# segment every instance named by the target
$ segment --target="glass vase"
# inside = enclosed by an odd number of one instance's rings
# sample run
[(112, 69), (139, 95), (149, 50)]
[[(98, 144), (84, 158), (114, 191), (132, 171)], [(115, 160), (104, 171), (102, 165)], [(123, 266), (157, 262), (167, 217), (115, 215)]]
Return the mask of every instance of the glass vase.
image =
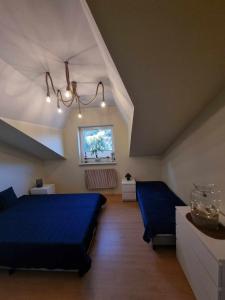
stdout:
[(191, 210), (191, 214), (193, 222), (198, 226), (206, 228), (215, 230), (218, 228), (219, 220), (220, 199), (220, 192), (216, 187), (214, 184), (202, 185), (198, 185), (194, 184), (194, 190), (192, 191), (190, 204)]

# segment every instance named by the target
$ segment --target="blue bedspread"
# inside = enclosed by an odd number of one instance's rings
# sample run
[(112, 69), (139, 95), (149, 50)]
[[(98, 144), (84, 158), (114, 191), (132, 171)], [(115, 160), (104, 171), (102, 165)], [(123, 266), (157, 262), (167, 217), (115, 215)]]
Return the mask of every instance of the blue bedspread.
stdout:
[(175, 234), (175, 206), (185, 206), (184, 202), (175, 194), (173, 193), (165, 183), (158, 181), (148, 181), (144, 182), (137, 182), (136, 186), (137, 192), (137, 198), (142, 215), (143, 220), (145, 229), (144, 233), (143, 238), (146, 242), (150, 242), (151, 239), (158, 234)]
[(0, 265), (15, 268), (21, 267), (26, 268), (68, 269), (79, 269), (80, 273), (84, 273), (90, 268), (91, 260), (87, 253), (88, 246), (89, 246), (96, 223), (98, 213), (102, 205), (106, 200), (101, 194), (56, 194), (54, 195), (41, 195), (23, 196), (19, 198), (18, 204), (10, 208), (0, 212)]

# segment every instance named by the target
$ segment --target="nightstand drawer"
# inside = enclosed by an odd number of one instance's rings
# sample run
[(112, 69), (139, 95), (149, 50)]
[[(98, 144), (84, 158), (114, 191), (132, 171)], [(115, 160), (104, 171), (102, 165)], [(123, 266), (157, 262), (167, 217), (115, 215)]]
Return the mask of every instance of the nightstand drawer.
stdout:
[(131, 192), (135, 193), (136, 191), (136, 184), (122, 184), (122, 192), (123, 192), (133, 193)]
[(122, 179), (122, 199), (125, 201), (135, 201), (136, 199), (136, 181), (134, 179), (130, 180)]
[(189, 239), (187, 243), (186, 236), (180, 235), (177, 241), (177, 256), (182, 266), (187, 277), (190, 281), (192, 286), (194, 287), (194, 291), (197, 299), (206, 300), (216, 299), (220, 299), (220, 293), (222, 290), (217, 287), (208, 274), (204, 267), (201, 263), (190, 245)]
[(222, 281), (222, 268), (218, 262), (212, 255), (204, 245), (195, 233), (196, 229), (186, 218), (182, 220), (182, 219), (177, 213), (177, 228), (176, 226), (177, 238), (178, 240), (184, 237), (188, 240), (191, 245), (191, 249), (195, 254), (199, 261), (205, 268), (208, 274), (211, 278), (215, 285), (219, 287), (223, 287), (225, 285)]

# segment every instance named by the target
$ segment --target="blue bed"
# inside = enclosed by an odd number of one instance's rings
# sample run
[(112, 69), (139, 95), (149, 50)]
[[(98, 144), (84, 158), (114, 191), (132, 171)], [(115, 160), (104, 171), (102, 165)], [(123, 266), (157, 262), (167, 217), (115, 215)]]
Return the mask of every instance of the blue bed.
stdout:
[(0, 266), (9, 267), (13, 269), (20, 268), (37, 268), (56, 269), (71, 270), (78, 269), (81, 275), (88, 271), (91, 265), (91, 259), (87, 253), (97, 221), (97, 217), (101, 207), (106, 200), (101, 194), (56, 194), (54, 195), (39, 195), (21, 196), (15, 204), (0, 212)]
[[(169, 188), (165, 183), (158, 181), (145, 181), (141, 182), (136, 182), (136, 190), (138, 203), (141, 211), (142, 216), (145, 229), (143, 237), (144, 241), (148, 242), (152, 241), (153, 242), (157, 240), (157, 237), (162, 236), (167, 237), (166, 241), (171, 241), (167, 238), (170, 236), (175, 236), (175, 206), (185, 206), (184, 202), (173, 192)], [(175, 238), (172, 239), (175, 240)]]

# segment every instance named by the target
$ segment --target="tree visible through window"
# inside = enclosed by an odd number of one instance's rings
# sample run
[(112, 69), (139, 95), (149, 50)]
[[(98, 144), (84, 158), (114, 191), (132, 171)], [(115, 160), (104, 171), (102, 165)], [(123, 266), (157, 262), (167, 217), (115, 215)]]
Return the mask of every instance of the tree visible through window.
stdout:
[(95, 161), (96, 162), (110, 162), (115, 161), (114, 145), (113, 134), (113, 130), (112, 126), (102, 126), (98, 127), (83, 127), (79, 128), (80, 151), (81, 162), (87, 163)]

